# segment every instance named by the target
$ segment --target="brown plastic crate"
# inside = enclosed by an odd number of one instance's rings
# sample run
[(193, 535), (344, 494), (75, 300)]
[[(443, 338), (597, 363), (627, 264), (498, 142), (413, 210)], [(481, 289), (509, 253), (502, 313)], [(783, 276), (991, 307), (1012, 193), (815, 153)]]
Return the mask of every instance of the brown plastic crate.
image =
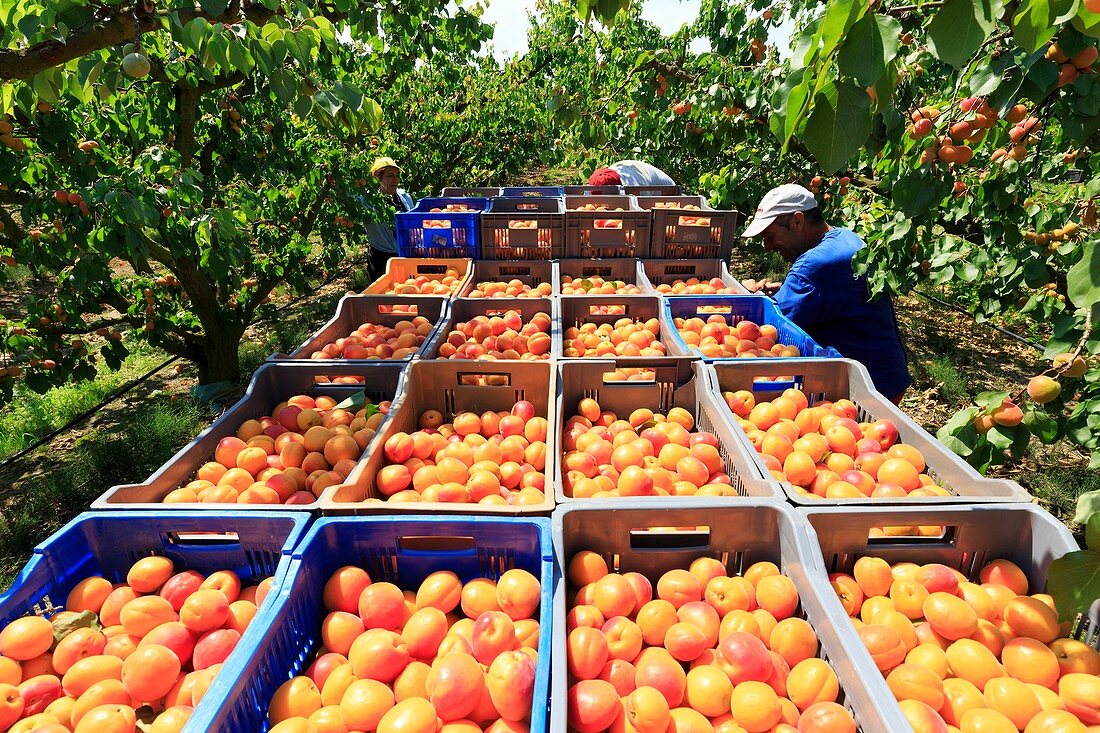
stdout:
[(624, 194), (636, 196), (678, 196), (683, 193), (681, 185), (669, 185), (651, 184), (653, 185), (635, 186), (623, 186)]
[[(770, 483), (782, 488), (790, 501), (798, 505), (817, 506), (831, 505), (846, 506), (870, 505), (890, 508), (907, 505), (929, 505), (1004, 502), (1029, 502), (1033, 498), (1015, 481), (984, 477), (913, 421), (902, 411), (874, 389), (866, 369), (858, 362), (846, 359), (735, 359), (709, 363), (705, 371), (709, 374), (712, 390), (723, 407), (726, 418), (736, 430), (738, 439), (755, 475), (750, 481)], [(857, 406), (857, 423), (889, 418), (899, 430), (899, 442), (915, 446), (924, 456), (929, 476), (953, 495), (946, 497), (833, 499), (805, 496), (789, 483), (774, 480), (759, 458), (757, 453), (720, 395), (729, 391), (748, 390), (764, 399), (774, 399), (789, 383), (777, 387), (767, 381), (753, 381), (758, 377), (779, 377), (792, 377), (796, 387), (805, 393), (811, 405), (824, 400), (848, 399)]]
[(619, 185), (567, 185), (563, 187), (564, 195), (624, 195), (623, 187)]
[(565, 226), (564, 209), (562, 199), (554, 197), (535, 197), (519, 198), (509, 197), (505, 198), (494, 198), (481, 217), (481, 258), (485, 260), (552, 260), (562, 257)]
[[(473, 263), (471, 275), (457, 296), (467, 298), (480, 282), (499, 282), (506, 283), (512, 280), (518, 280), (532, 288), (545, 283), (551, 286), (550, 296), (559, 295), (557, 283), (557, 279), (554, 275), (554, 263), (548, 260), (507, 261), (491, 260), (480, 260)], [(519, 297), (548, 297), (537, 295), (525, 295)], [(491, 299), (512, 296), (497, 296)]]
[[(614, 257), (644, 257), (648, 254), (652, 217), (650, 212), (642, 210), (633, 196), (565, 196), (565, 219), (566, 237), (565, 256), (571, 258)], [(584, 211), (576, 209), (587, 204), (605, 205), (611, 208), (622, 208), (624, 211)], [(597, 220), (602, 221), (619, 222), (620, 226), (616, 228), (598, 228), (594, 225)]]
[[(426, 343), (422, 351), (422, 359), (439, 359), (440, 346), (447, 340), (448, 336), (458, 323), (465, 322), (479, 315), (498, 315), (509, 310), (516, 310), (526, 324), (536, 313), (543, 312), (551, 317), (550, 335), (551, 341), (550, 359), (561, 357), (561, 336), (554, 298), (501, 298), (483, 299), (460, 298), (452, 301), (448, 315), (433, 334), (431, 341)], [(481, 363), (476, 360), (456, 360), (468, 363)]]
[(534, 515), (549, 513), (554, 507), (553, 487), (557, 438), (557, 417), (553, 407), (556, 390), (554, 362), (492, 361), (416, 360), (407, 369), (404, 397), (396, 410), (392, 410), (375, 443), (379, 447), (396, 432), (414, 433), (417, 429), (420, 415), (427, 410), (439, 410), (448, 421), (461, 411), (482, 412), (508, 410), (519, 400), (528, 400), (534, 405), (536, 415), (547, 419), (546, 501), (538, 505), (512, 506), (425, 502), (413, 503), (383, 501), (374, 484), (376, 474), (385, 465), (383, 451), (375, 450), (355, 468), (345, 484), (327, 488), (320, 499), (323, 514), (382, 514), (415, 513)]
[[(851, 573), (856, 560), (864, 554), (879, 557), (889, 563), (912, 562), (920, 565), (936, 563), (958, 570), (970, 580), (980, 583), (979, 572), (985, 564), (996, 559), (1006, 559), (1016, 564), (1027, 576), (1030, 593), (1043, 593), (1051, 561), (1079, 548), (1066, 526), (1037, 505), (1023, 504), (1008, 506), (985, 505), (925, 507), (796, 508), (810, 539), (807, 573), (822, 588), (826, 609), (839, 625), (851, 625), (837, 596), (824, 593), (829, 584), (828, 572)], [(866, 648), (858, 638), (847, 649), (852, 660), (862, 670), (883, 715), (892, 720), (904, 720), (890, 690)], [(1100, 649), (1100, 619), (1094, 604), (1091, 616), (1082, 616), (1067, 635)], [(940, 537), (897, 536), (880, 538), (869, 538), (870, 529), (878, 527), (942, 527)]]
[(678, 280), (686, 280), (693, 277), (702, 280), (721, 279), (726, 286), (733, 290), (733, 294), (750, 294), (748, 290), (730, 273), (725, 261), (717, 259), (647, 259), (641, 261), (642, 270), (654, 292), (665, 297), (678, 297), (669, 293), (661, 293), (657, 287), (661, 285), (671, 285)]
[(282, 361), (310, 359), (313, 363), (372, 362), (381, 360), (312, 359), (311, 354), (337, 339), (345, 337), (357, 329), (360, 324), (367, 323), (392, 326), (400, 321), (423, 315), (434, 325), (417, 353), (422, 353), (432, 339), (436, 330), (447, 314), (448, 299), (440, 296), (408, 296), (394, 295), (380, 296), (346, 295), (339, 301), (336, 313), (330, 321), (289, 355), (278, 353), (269, 357), (267, 361)]
[[(737, 211), (721, 211), (712, 209), (703, 196), (638, 196), (639, 207), (652, 211), (653, 219), (649, 253), (651, 257), (672, 259), (687, 258), (716, 258), (724, 261), (729, 259), (736, 238), (739, 215)], [(699, 207), (695, 209), (679, 208), (656, 208), (656, 204), (673, 204)], [(700, 218), (706, 223), (696, 223)]]
[[(724, 419), (721, 405), (709, 390), (706, 378), (699, 370), (701, 362), (692, 357), (622, 357), (618, 358), (565, 359), (558, 362), (558, 446), (562, 445), (562, 433), (565, 421), (576, 414), (580, 399), (594, 398), (603, 410), (614, 412), (624, 418), (636, 409), (645, 408), (664, 413), (675, 407), (682, 407), (692, 414), (700, 431), (713, 434), (719, 439), (719, 452), (725, 464), (727, 473), (738, 495), (782, 501), (782, 495), (777, 486), (745, 481), (746, 466), (743, 460), (732, 460), (730, 456), (739, 450), (734, 429)], [(639, 381), (605, 381), (605, 375), (620, 369), (640, 369), (653, 372), (652, 379)], [(575, 499), (566, 495), (561, 467), (564, 451), (556, 452), (555, 490), (557, 502), (587, 502), (591, 499)], [(636, 500), (663, 506), (672, 499), (687, 501), (703, 500), (690, 497), (631, 497)]]
[[(604, 258), (602, 259), (561, 259), (556, 264), (557, 270), (556, 285), (560, 294), (563, 276), (568, 276), (574, 279), (598, 276), (606, 280), (620, 280), (628, 284), (637, 286), (640, 291), (639, 295), (655, 295), (639, 270), (639, 260), (624, 258)], [(564, 297), (578, 297), (572, 295)]]
[[(654, 296), (636, 296), (596, 295), (560, 297), (559, 301), (563, 355), (567, 344), (565, 334), (569, 328), (580, 327), (583, 323), (612, 324), (621, 319), (628, 318), (636, 322), (644, 322), (654, 318), (662, 321), (658, 339), (665, 348), (667, 353), (671, 353), (669, 346), (669, 334), (661, 316), (661, 298)], [(621, 308), (624, 312), (612, 313), (592, 312), (594, 308), (613, 308), (617, 310)], [(626, 359), (647, 358), (653, 357), (617, 357)], [(609, 357), (576, 357), (580, 358), (611, 358)]]
[[(365, 289), (361, 294), (374, 295), (394, 295), (388, 291), (396, 284), (400, 284), (411, 278), (423, 275), (432, 280), (442, 281), (450, 268), (458, 272), (458, 280), (453, 289), (446, 297), (451, 297), (460, 292), (470, 274), (472, 259), (410, 258), (392, 257), (388, 260), (386, 272)], [(412, 295), (421, 295), (419, 292)]]
[[(862, 669), (853, 664), (847, 648), (859, 642), (855, 630), (836, 623), (822, 597), (823, 591), (806, 570), (809, 543), (793, 511), (782, 505), (750, 500), (732, 505), (716, 499), (698, 501), (680, 500), (654, 513), (652, 505), (634, 502), (571, 503), (556, 510), (551, 521), (558, 567), (565, 568), (574, 554), (585, 549), (600, 554), (614, 573), (639, 572), (647, 577), (655, 589), (661, 575), (671, 569), (687, 569), (697, 557), (717, 558), (731, 574), (741, 574), (756, 562), (773, 562), (794, 584), (801, 600), (796, 615), (811, 623), (821, 643), (816, 655), (827, 662), (837, 675), (841, 692), (836, 700), (854, 714), (860, 733), (898, 733), (911, 731), (899, 713), (895, 718), (883, 716)], [(550, 731), (565, 733), (567, 729), (567, 607), (576, 590), (564, 578), (559, 581), (554, 600), (553, 656)], [(670, 531), (670, 527), (691, 527), (695, 530)]]
[[(256, 371), (243, 397), (141, 484), (114, 486), (92, 503), (91, 509), (154, 509), (165, 512), (180, 509), (198, 509), (256, 511), (278, 510), (305, 511), (317, 508), (321, 501), (298, 505), (182, 503), (163, 504), (162, 500), (167, 494), (186, 483), (203, 464), (212, 459), (218, 443), (222, 438), (234, 436), (245, 421), (266, 415), (279, 403), (297, 394), (330, 395), (340, 401), (363, 391), (373, 402), (392, 401), (391, 409), (380, 425), (374, 440), (365, 449), (359, 460), (363, 464), (399, 405), (404, 392), (404, 376), (408, 365), (403, 362), (345, 362), (341, 363), (285, 362), (265, 364)], [(318, 383), (317, 378), (330, 378), (336, 376), (364, 377), (363, 384)]]

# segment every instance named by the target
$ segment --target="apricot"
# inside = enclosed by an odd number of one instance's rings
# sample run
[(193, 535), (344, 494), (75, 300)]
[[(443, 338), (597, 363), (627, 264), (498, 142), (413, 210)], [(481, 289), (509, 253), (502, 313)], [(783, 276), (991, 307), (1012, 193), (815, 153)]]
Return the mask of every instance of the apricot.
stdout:
[(868, 624), (858, 629), (859, 635), (877, 667), (883, 672), (887, 672), (902, 663), (907, 653), (906, 648), (899, 634), (892, 627), (876, 624)]
[(1006, 586), (1017, 595), (1026, 595), (1028, 588), (1027, 577), (1017, 565), (1005, 559), (997, 559), (984, 566), (980, 571), (979, 576), (982, 583)]
[(735, 686), (730, 700), (730, 711), (737, 723), (751, 733), (771, 730), (782, 718), (782, 707), (774, 690), (764, 682), (746, 681)]
[(975, 709), (965, 712), (960, 722), (960, 730), (969, 733), (1012, 733), (1019, 730), (1008, 717), (995, 710), (989, 709)]
[(1087, 725), (1100, 725), (1100, 677), (1087, 674), (1074, 672), (1063, 676), (1058, 682), (1058, 692), (1065, 705), (1065, 709)]
[(1003, 669), (995, 656), (987, 647), (976, 641), (969, 639), (961, 639), (952, 643), (946, 651), (949, 665), (952, 672), (955, 676), (969, 681), (980, 691), (984, 691), (986, 685), (989, 680), (1003, 676)]
[(1056, 611), (1046, 604), (1036, 598), (1025, 596), (1019, 596), (1005, 604), (1003, 616), (1005, 622), (1017, 636), (1031, 637), (1045, 643), (1053, 642), (1060, 634), (1059, 620)]
[(107, 704), (92, 709), (84, 715), (74, 729), (74, 733), (132, 733), (136, 726), (136, 713), (128, 704)]
[(65, 602), (65, 608), (70, 611), (79, 612), (87, 610), (98, 614), (107, 598), (113, 590), (112, 584), (105, 578), (97, 576), (92, 576), (79, 581), (69, 593)]
[(686, 674), (680, 663), (666, 650), (660, 647), (651, 647), (643, 650), (635, 662), (636, 672), (635, 682), (637, 687), (651, 686), (659, 690), (668, 702), (670, 709), (678, 707), (682, 702), (686, 692), (687, 682)]
[(614, 687), (608, 682), (601, 680), (581, 680), (569, 688), (567, 695), (568, 723), (578, 733), (599, 733), (608, 728), (619, 714), (621, 709), (620, 699)]
[(127, 573), (127, 583), (136, 593), (152, 593), (158, 590), (174, 573), (174, 565), (170, 559), (159, 556), (152, 556), (140, 559), (131, 566)]
[(937, 712), (920, 700), (903, 700), (898, 703), (906, 719), (913, 728), (914, 733), (948, 733), (947, 725)]
[(712, 665), (705, 665), (691, 668), (687, 673), (685, 699), (688, 706), (700, 712), (709, 718), (714, 718), (729, 712), (733, 685), (724, 672)]
[(180, 660), (169, 648), (159, 645), (152, 644), (145, 646), (141, 645), (123, 661), (121, 680), (127, 691), (135, 700), (143, 702), (153, 702), (165, 696), (173, 686), (181, 670)]
[(54, 642), (52, 625), (47, 619), (37, 616), (26, 616), (15, 620), (7, 624), (0, 632), (0, 655), (18, 661), (27, 661), (48, 652)]
[(927, 596), (922, 605), (923, 615), (935, 632), (950, 640), (955, 640), (972, 636), (978, 629), (978, 618), (973, 608), (962, 599), (948, 592), (936, 591)]
[(1080, 641), (1066, 638), (1060, 638), (1050, 643), (1049, 647), (1054, 653), (1058, 661), (1060, 672), (1063, 676), (1072, 673), (1081, 673), (1093, 675), (1100, 675), (1100, 652)]
[(339, 702), (340, 718), (350, 730), (375, 731), (384, 715), (396, 705), (392, 690), (384, 683), (371, 679), (353, 681), (345, 689)]
[(832, 702), (824, 702), (815, 704), (803, 711), (798, 720), (798, 733), (855, 733), (857, 729), (855, 721), (851, 713), (839, 704)]
[(788, 696), (800, 710), (804, 710), (817, 702), (834, 701), (839, 693), (839, 682), (835, 673), (827, 663), (818, 658), (809, 658), (792, 667), (786, 681)]
[(169, 601), (159, 596), (141, 596), (130, 601), (123, 606), (119, 614), (119, 622), (125, 628), (126, 632), (135, 636), (142, 637), (154, 628), (162, 624), (178, 620), (178, 616)]
[(938, 712), (944, 704), (944, 692), (942, 679), (932, 670), (912, 663), (904, 663), (891, 670), (886, 679), (888, 685), (898, 700), (910, 699), (917, 700), (925, 703)]
[(490, 665), (486, 675), (486, 682), (492, 702), (501, 718), (514, 721), (521, 721), (531, 716), (536, 672), (535, 660), (522, 651), (512, 651), (499, 654)]
[[(463, 585), (457, 576), (452, 571), (437, 571), (426, 577), (417, 590), (415, 603), (417, 609), (432, 607), (446, 613), (453, 611), (464, 599), (466, 592)], [(470, 585), (492, 582), (480, 579), (472, 581)], [(494, 585), (492, 589), (494, 598), (496, 593)], [(485, 610), (499, 610), (499, 606), (494, 608)], [(391, 596), (393, 591), (387, 591)]]
[(272, 697), (268, 709), (268, 715), (272, 725), (295, 717), (307, 717), (322, 707), (320, 691), (312, 679), (297, 675), (279, 686)]
[(782, 620), (792, 616), (797, 609), (799, 601), (798, 593), (791, 579), (783, 575), (770, 575), (760, 579), (756, 586), (756, 599), (758, 607), (768, 612), (778, 620)]
[(1033, 717), (1025, 728), (1023, 733), (1087, 733), (1087, 727), (1070, 713), (1063, 710), (1044, 710)]
[(1019, 730), (1023, 730), (1031, 719), (1042, 710), (1039, 700), (1033, 691), (1024, 683), (1011, 677), (990, 679), (985, 686), (984, 697), (988, 707), (1001, 713)]
[(1001, 660), (1006, 674), (1022, 682), (1039, 684), (1045, 687), (1053, 687), (1061, 674), (1057, 656), (1049, 647), (1034, 639), (1026, 638), (1015, 638), (1005, 643), (1001, 655)]
[(121, 680), (124, 661), (119, 658), (107, 655), (100, 655), (79, 660), (72, 665), (62, 678), (62, 687), (67, 695), (78, 698), (92, 685), (103, 680), (110, 679)]

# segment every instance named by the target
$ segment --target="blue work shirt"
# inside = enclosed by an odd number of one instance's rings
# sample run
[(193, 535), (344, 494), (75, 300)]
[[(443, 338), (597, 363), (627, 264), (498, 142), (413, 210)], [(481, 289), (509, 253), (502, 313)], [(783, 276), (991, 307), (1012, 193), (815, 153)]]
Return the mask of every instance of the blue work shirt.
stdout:
[(870, 301), (866, 277), (853, 275), (852, 258), (865, 244), (854, 232), (843, 228), (833, 228), (825, 234), (820, 243), (798, 257), (792, 265), (775, 299), (782, 313), (802, 328), (820, 345), (833, 347), (845, 357), (859, 361), (867, 368), (877, 390), (892, 400), (912, 383), (891, 300), (885, 295)]

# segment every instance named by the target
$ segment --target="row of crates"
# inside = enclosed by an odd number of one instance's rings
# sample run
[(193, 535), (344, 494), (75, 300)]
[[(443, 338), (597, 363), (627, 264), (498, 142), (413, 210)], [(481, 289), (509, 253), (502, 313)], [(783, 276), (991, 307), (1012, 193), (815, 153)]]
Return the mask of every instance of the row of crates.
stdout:
[[(669, 500), (659, 512), (639, 501), (577, 503), (558, 507), (550, 518), (503, 518), (440, 516), (313, 517), (307, 513), (151, 512), (94, 512), (82, 514), (37, 547), (30, 561), (0, 599), (0, 628), (28, 613), (51, 617), (63, 609), (66, 597), (80, 581), (95, 575), (123, 583), (131, 563), (154, 554), (171, 558), (177, 571), (234, 570), (247, 585), (271, 576), (272, 587), (183, 731), (268, 731), (272, 696), (282, 683), (304, 672), (322, 649), (323, 589), (332, 572), (349, 565), (365, 569), (373, 580), (413, 591), (431, 572), (453, 571), (463, 583), (482, 576), (495, 580), (508, 570), (522, 567), (541, 582), (541, 600), (535, 613), (540, 629), (529, 731), (565, 731), (568, 714), (567, 613), (578, 589), (566, 581), (564, 569), (578, 551), (596, 552), (613, 572), (642, 574), (655, 587), (665, 571), (688, 568), (696, 558), (714, 558), (732, 577), (758, 562), (771, 562), (792, 581), (800, 599), (794, 616), (806, 620), (819, 638), (816, 656), (827, 661), (839, 680), (838, 701), (852, 713), (862, 733), (909, 730), (904, 715), (831, 586), (829, 572), (851, 572), (856, 558), (871, 554), (892, 563), (946, 564), (975, 582), (985, 562), (1007, 558), (1024, 570), (1033, 593), (1042, 591), (1051, 561), (1078, 548), (1066, 526), (1032, 505), (800, 509), (769, 501)], [(887, 544), (874, 539), (875, 530), (882, 527), (939, 527), (939, 537), (893, 537)], [(1082, 619), (1068, 633), (1096, 647), (1100, 642), (1096, 620)]]
[(728, 259), (737, 235), (738, 212), (713, 210), (702, 196), (583, 195), (481, 198), (442, 197), (421, 199), (412, 211), (395, 214), (399, 255), (406, 257), (465, 258), (491, 260), (548, 260), (564, 258), (709, 258)]
[(682, 194), (682, 188), (677, 185), (658, 185), (639, 186), (599, 185), (530, 186), (476, 187), (447, 186), (442, 189), (440, 196), (465, 198), (472, 197), (490, 198), (497, 197), (520, 197), (524, 198), (557, 197), (568, 195), (623, 195), (646, 196), (677, 196)]

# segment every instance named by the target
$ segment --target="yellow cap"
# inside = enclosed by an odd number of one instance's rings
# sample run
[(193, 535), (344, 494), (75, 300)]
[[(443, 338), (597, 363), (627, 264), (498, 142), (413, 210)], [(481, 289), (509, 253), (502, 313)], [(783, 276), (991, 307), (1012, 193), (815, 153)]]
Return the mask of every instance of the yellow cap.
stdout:
[(391, 157), (378, 157), (371, 166), (370, 172), (372, 176), (376, 177), (387, 168), (391, 167), (396, 168), (399, 172), (401, 169)]

